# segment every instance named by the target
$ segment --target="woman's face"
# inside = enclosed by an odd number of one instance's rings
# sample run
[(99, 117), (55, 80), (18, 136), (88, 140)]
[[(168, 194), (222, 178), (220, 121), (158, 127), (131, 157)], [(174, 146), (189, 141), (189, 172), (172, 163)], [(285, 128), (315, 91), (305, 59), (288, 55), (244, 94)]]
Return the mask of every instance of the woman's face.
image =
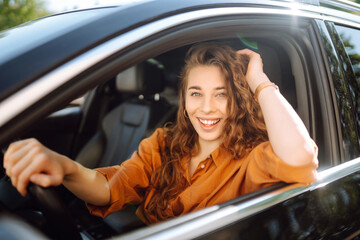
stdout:
[(224, 127), (225, 121), (228, 116), (227, 111), (227, 105), (228, 97), (224, 77), (219, 67), (215, 66), (196, 66), (189, 71), (185, 98), (185, 108), (192, 124), (199, 136), (199, 141), (203, 141), (207, 142), (211, 141), (221, 141), (221, 138), (224, 133)]

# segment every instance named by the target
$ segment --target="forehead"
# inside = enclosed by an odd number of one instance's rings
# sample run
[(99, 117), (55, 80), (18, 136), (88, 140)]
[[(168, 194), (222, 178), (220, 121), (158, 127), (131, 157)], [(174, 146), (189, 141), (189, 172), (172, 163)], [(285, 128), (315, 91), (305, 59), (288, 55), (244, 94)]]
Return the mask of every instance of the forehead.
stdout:
[(220, 68), (217, 66), (212, 65), (208, 66), (201, 65), (199, 66), (194, 67), (189, 71), (187, 79), (187, 88), (195, 86), (199, 87), (203, 89), (209, 89), (221, 87), (225, 87), (225, 78)]

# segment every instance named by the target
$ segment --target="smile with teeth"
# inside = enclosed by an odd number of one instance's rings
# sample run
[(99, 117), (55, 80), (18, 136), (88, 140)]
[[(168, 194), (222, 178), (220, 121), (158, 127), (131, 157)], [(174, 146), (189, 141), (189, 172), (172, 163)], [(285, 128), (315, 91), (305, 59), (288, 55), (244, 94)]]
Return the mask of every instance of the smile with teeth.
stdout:
[(207, 126), (211, 126), (217, 124), (220, 120), (221, 119), (213, 120), (208, 120), (200, 119), (199, 117), (199, 121), (204, 125)]

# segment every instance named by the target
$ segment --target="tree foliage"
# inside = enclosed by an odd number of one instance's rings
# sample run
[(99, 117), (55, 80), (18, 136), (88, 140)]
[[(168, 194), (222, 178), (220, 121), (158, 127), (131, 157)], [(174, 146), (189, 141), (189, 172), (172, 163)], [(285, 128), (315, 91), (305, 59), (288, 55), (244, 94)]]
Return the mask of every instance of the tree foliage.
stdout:
[[(342, 33), (340, 33), (341, 38), (346, 49), (352, 64), (354, 66), (360, 67), (360, 56), (359, 52), (356, 52), (356, 48), (354, 43), (352, 42), (355, 41), (359, 41), (356, 39), (352, 39), (351, 36), (346, 36)], [(358, 79), (360, 79), (360, 73), (358, 73)]]
[(33, 19), (48, 15), (50, 13), (45, 9), (43, 0), (0, 0), (0, 31), (13, 27)]

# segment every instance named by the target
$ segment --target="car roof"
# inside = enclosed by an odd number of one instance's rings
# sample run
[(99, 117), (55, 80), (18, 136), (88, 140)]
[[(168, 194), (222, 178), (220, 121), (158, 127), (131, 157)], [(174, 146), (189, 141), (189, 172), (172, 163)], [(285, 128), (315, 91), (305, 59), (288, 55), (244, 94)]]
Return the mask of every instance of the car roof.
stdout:
[[(98, 45), (113, 37), (140, 26), (158, 19), (185, 12), (196, 10), (223, 7), (259, 7), (272, 9), (279, 8), (289, 8), (289, 4), (295, 1), (260, 1), (256, 0), (250, 1), (228, 0), (224, 1), (216, 0), (187, 0), (179, 1), (158, 0), (154, 1), (144, 1), (122, 6), (102, 7), (57, 14), (26, 23), (8, 31), (0, 32), (0, 48), (5, 50), (0, 53), (0, 101), (41, 76), (67, 61), (79, 55), (88, 49)], [(302, 0), (296, 2), (303, 8), (308, 10), (320, 5), (319, 0)], [(340, 3), (344, 1), (330, 1), (340, 4), (352, 9), (357, 6)]]

